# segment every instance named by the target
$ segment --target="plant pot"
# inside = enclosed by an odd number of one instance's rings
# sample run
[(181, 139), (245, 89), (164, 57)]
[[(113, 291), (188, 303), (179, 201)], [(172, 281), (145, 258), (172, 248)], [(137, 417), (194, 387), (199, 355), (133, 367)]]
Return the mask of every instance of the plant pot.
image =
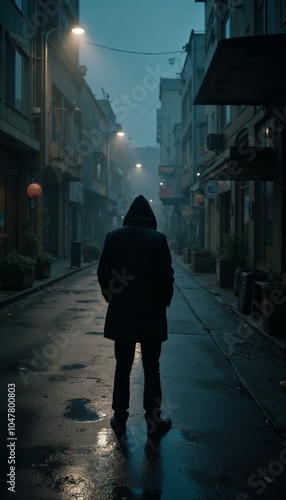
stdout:
[(4, 269), (1, 274), (1, 283), (2, 289), (11, 290), (21, 290), (32, 286), (35, 278), (35, 271), (20, 271), (12, 269)]
[(203, 273), (207, 273), (210, 272), (210, 261), (212, 257), (212, 253), (210, 252), (197, 252), (193, 251), (192, 253), (191, 251), (191, 258), (192, 268), (193, 272)]
[(92, 262), (93, 260), (93, 255), (92, 251), (88, 250), (84, 250), (83, 253), (83, 261), (86, 262)]
[(51, 263), (44, 263), (42, 264), (38, 264), (36, 265), (35, 274), (36, 279), (44, 279), (50, 277), (51, 271)]
[(189, 263), (190, 265), (191, 261), (191, 249), (188, 247), (184, 247), (183, 250), (183, 260), (185, 263)]
[(218, 258), (220, 259), (216, 259), (216, 284), (222, 288), (233, 288), (234, 279), (235, 273), (237, 267), (245, 267), (245, 262), (240, 260), (234, 259), (232, 260), (222, 259)]
[(265, 331), (269, 335), (274, 337), (279, 336), (286, 335), (286, 291), (279, 289), (267, 290), (269, 289), (262, 287), (262, 301), (261, 305), (263, 322), (263, 327)]
[(94, 260), (98, 260), (100, 254), (100, 250), (96, 248), (92, 248), (91, 251), (93, 259)]

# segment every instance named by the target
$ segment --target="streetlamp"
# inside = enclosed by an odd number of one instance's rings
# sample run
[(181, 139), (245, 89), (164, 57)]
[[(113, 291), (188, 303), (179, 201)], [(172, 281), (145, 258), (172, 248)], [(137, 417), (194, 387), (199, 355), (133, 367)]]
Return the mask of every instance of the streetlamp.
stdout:
[(48, 112), (47, 114), (48, 106), (47, 104), (48, 96), (48, 40), (51, 33), (58, 31), (69, 31), (77, 36), (83, 34), (85, 30), (80, 26), (74, 26), (73, 28), (69, 27), (68, 28), (60, 27), (52, 28), (48, 31), (43, 33), (43, 39), (42, 39), (44, 55), (43, 71), (44, 71), (43, 78), (43, 86), (42, 103), (44, 111), (43, 114), (44, 118), (43, 123), (44, 124), (43, 139), (44, 154), (42, 159), (44, 163), (43, 167), (46, 168), (48, 161)]
[[(106, 130), (105, 137), (105, 145), (106, 165), (106, 204), (107, 210), (108, 212), (109, 194), (109, 187), (110, 163), (110, 143), (109, 139), (110, 135), (108, 130)], [(117, 136), (121, 138), (125, 136), (125, 133), (121, 130), (123, 129), (119, 128), (116, 133), (116, 137)], [(113, 124), (112, 127), (113, 129)]]

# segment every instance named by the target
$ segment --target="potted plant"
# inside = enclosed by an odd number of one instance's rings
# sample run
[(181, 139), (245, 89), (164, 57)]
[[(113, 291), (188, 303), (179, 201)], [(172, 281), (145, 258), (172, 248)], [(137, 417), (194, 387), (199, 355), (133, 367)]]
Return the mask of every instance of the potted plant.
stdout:
[(34, 259), (30, 257), (21, 254), (15, 251), (11, 253), (7, 256), (2, 259), (0, 265), (0, 273), (1, 285), (3, 289), (14, 289), (21, 290), (30, 286), (33, 284), (35, 276), (35, 271), (36, 263)]
[(220, 251), (220, 256), (216, 260), (216, 279), (217, 285), (223, 288), (233, 288), (233, 284), (235, 271), (237, 267), (245, 267), (245, 262), (243, 258), (244, 249), (243, 244), (243, 239), (242, 235), (233, 231), (230, 231), (224, 235), (222, 245)]
[(263, 322), (263, 327), (266, 333), (267, 333), (271, 336), (280, 336), (286, 334), (286, 276), (273, 270), (271, 270), (265, 282), (262, 286), (262, 298), (261, 307)]
[(93, 260), (98, 260), (100, 253), (101, 249), (101, 245), (98, 243), (90, 243), (88, 246), (92, 254)]
[(93, 260), (93, 253), (91, 247), (90, 249), (90, 245), (86, 245), (82, 252), (83, 256), (83, 261), (86, 262), (92, 262)]
[(35, 276), (38, 279), (44, 279), (49, 277), (51, 273), (51, 269), (53, 260), (54, 259), (53, 255), (47, 252), (43, 252), (33, 255), (33, 259), (36, 261)]
[(185, 245), (183, 248), (183, 261), (186, 263), (191, 263), (191, 254), (193, 246), (192, 242), (191, 240), (187, 240), (185, 241)]
[(192, 268), (193, 272), (203, 273), (206, 272), (210, 272), (211, 266), (211, 260), (213, 256), (212, 252), (206, 249), (201, 248), (198, 243), (195, 243), (192, 247), (191, 256), (191, 260)]
[(187, 240), (187, 232), (185, 229), (179, 228), (178, 228), (175, 233), (175, 253), (179, 255), (182, 255), (183, 253), (183, 249), (185, 245), (185, 241)]

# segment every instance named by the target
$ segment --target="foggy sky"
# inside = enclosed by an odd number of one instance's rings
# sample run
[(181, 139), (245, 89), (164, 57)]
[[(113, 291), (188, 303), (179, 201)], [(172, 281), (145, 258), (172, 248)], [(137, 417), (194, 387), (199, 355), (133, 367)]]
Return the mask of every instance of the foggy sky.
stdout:
[[(80, 46), (80, 63), (88, 66), (86, 81), (97, 98), (103, 99), (103, 91), (108, 94), (119, 123), (121, 123), (131, 147), (156, 146), (156, 109), (160, 107), (159, 94), (159, 77), (174, 78), (181, 70), (186, 58), (182, 48), (188, 41), (192, 29), (200, 33), (204, 28), (204, 4), (189, 0), (178, 0), (174, 3), (163, 0), (124, 0), (120, 3), (113, 0), (80, 0), (80, 21), (86, 31)], [(95, 43), (117, 49), (139, 52), (179, 52), (174, 54), (158, 55), (146, 55), (132, 54), (101, 48), (84, 42)], [(169, 58), (174, 58), (173, 65), (168, 62)]]

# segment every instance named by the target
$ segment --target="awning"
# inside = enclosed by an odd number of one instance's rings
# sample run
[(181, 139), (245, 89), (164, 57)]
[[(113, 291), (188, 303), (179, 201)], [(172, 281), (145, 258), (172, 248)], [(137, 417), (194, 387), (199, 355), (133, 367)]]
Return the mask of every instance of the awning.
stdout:
[(272, 180), (276, 162), (273, 153), (272, 148), (268, 147), (262, 148), (248, 147), (248, 154), (243, 156), (237, 147), (231, 147), (220, 156), (215, 163), (202, 173), (204, 180), (231, 180), (235, 181), (246, 180)]
[(282, 94), (285, 98), (286, 88), (286, 33), (285, 34), (271, 35), (240, 37), (225, 39), (219, 41), (198, 93), (194, 100), (194, 104), (235, 105), (269, 105)]
[(190, 191), (195, 193), (204, 194), (205, 190), (205, 185), (204, 181), (200, 180), (191, 186)]
[(168, 205), (177, 205), (181, 203), (184, 198), (182, 194), (177, 192), (174, 188), (162, 187), (160, 187), (159, 198), (159, 200), (163, 203), (161, 204), (165, 206)]

